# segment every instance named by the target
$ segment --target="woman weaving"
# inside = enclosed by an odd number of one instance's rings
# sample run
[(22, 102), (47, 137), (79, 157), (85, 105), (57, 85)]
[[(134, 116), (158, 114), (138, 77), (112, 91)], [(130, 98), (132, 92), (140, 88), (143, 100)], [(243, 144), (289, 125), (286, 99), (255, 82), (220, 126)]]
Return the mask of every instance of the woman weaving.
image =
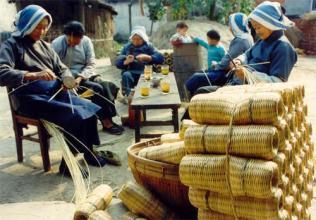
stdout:
[[(15, 110), (20, 114), (39, 119), (44, 119), (56, 124), (64, 129), (65, 136), (73, 153), (78, 151), (84, 153), (85, 158), (88, 163), (95, 166), (99, 165), (104, 166), (105, 160), (91, 153), (93, 145), (99, 144), (99, 138), (97, 130), (97, 119), (95, 115), (100, 109), (100, 107), (88, 101), (78, 98), (65, 89), (59, 93), (56, 97), (52, 96), (63, 86), (61, 80), (66, 77), (73, 77), (68, 68), (61, 62), (58, 56), (53, 50), (50, 45), (41, 39), (50, 27), (52, 22), (52, 19), (49, 13), (39, 6), (35, 5), (29, 5), (18, 13), (15, 22), (16, 30), (8, 40), (3, 43), (0, 52), (0, 86), (7, 86), (14, 89), (10, 96)], [(69, 171), (66, 166), (64, 160), (62, 160), (59, 171), (67, 175)], [(78, 142), (83, 142), (84, 146)]]

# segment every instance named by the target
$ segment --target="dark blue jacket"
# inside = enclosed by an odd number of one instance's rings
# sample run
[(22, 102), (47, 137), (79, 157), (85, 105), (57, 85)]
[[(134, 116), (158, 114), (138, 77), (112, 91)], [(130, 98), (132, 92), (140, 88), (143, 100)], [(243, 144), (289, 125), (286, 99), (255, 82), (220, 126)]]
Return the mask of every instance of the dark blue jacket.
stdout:
[[(121, 69), (124, 71), (128, 70), (134, 73), (142, 73), (145, 65), (160, 64), (164, 63), (164, 58), (162, 54), (157, 51), (150, 43), (145, 43), (141, 46), (140, 47), (136, 47), (131, 43), (129, 43), (124, 46), (116, 62), (116, 64), (117, 68)], [(146, 54), (151, 56), (152, 58), (152, 62), (148, 63), (143, 63), (136, 60), (132, 63), (129, 65), (124, 65), (124, 62), (126, 58), (126, 56), (130, 55), (137, 56), (141, 54)]]
[(262, 62), (271, 62), (268, 64), (251, 66), (256, 70), (256, 76), (261, 80), (267, 82), (283, 82), (287, 81), (292, 69), (294, 65), (297, 61), (297, 55), (293, 47), (285, 36), (283, 31), (275, 31), (265, 40), (260, 40), (256, 42), (254, 46), (245, 53), (245, 58), (246, 63), (250, 64), (254, 64)]

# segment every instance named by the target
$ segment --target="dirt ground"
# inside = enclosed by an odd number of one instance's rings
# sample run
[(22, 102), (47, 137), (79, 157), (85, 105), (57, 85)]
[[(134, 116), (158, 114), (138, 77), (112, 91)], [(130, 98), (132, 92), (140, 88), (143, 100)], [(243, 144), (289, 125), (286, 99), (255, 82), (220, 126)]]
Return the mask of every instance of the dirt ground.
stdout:
[[(44, 173), (42, 167), (41, 159), (38, 145), (34, 143), (24, 142), (24, 163), (17, 163), (16, 158), (15, 142), (13, 136), (11, 117), (5, 88), (0, 88), (0, 181), (1, 185), (0, 190), (0, 204), (23, 202), (52, 201), (63, 201), (68, 202), (72, 201), (74, 191), (73, 184), (71, 179), (62, 177), (58, 172), (58, 168), (61, 157), (61, 153), (57, 146), (53, 143), (50, 153), (52, 168), (50, 172)], [(128, 167), (126, 150), (130, 145), (134, 143), (134, 131), (126, 127), (124, 134), (120, 136), (115, 136), (109, 135), (100, 131), (100, 135), (102, 143), (99, 149), (111, 150), (120, 155), (123, 164), (119, 167), (108, 165), (102, 168), (90, 167), (91, 175), (91, 187), (94, 187), (101, 183), (109, 184), (116, 192), (122, 184), (129, 180), (133, 179)], [(289, 81), (301, 82), (306, 88), (306, 99), (309, 109), (309, 117), (313, 124), (314, 128), (316, 127), (316, 69), (315, 65), (316, 61), (316, 57), (299, 57), (299, 61), (295, 67)], [(120, 74), (116, 69), (108, 65), (109, 60), (98, 60), (98, 72), (101, 73), (104, 79), (109, 79), (120, 85)], [(151, 112), (149, 118), (156, 118), (162, 119), (170, 116), (171, 114), (166, 114)], [(127, 107), (121, 103), (117, 103), (117, 108), (121, 116), (127, 113)], [(316, 213), (316, 203), (313, 206), (314, 213)], [(119, 116), (114, 119), (119, 122)], [(0, 205), (0, 211), (5, 207)]]

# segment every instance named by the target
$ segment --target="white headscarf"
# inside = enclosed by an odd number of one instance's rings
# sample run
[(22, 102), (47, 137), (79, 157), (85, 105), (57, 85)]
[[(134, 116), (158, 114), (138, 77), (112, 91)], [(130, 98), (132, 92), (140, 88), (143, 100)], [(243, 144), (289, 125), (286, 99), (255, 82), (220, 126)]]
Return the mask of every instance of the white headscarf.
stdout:
[(129, 37), (130, 41), (133, 37), (133, 36), (137, 35), (141, 37), (146, 43), (149, 42), (149, 38), (147, 34), (146, 33), (146, 28), (143, 26), (135, 26), (132, 31), (131, 34), (130, 39)]

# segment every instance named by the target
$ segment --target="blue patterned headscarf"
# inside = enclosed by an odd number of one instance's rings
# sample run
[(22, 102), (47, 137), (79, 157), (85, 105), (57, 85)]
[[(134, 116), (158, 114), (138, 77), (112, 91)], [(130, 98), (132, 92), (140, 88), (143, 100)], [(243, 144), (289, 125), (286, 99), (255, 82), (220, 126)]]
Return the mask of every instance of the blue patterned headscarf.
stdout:
[(285, 30), (295, 25), (294, 24), (293, 22), (292, 22), (283, 14), (280, 3), (276, 2), (264, 1), (255, 8), (249, 16), (248, 18), (254, 20), (269, 29), (273, 31), (280, 30)]
[(16, 28), (15, 32), (11, 35), (19, 37), (23, 37), (30, 34), (45, 17), (47, 17), (49, 22), (48, 28), (50, 28), (52, 21), (51, 15), (44, 9), (41, 7), (37, 5), (29, 5), (22, 10), (17, 13), (14, 24), (15, 24)]
[(234, 13), (229, 16), (229, 26), (230, 26), (234, 36), (243, 39), (247, 39), (251, 41), (253, 41), (253, 40), (250, 34), (250, 31), (247, 24), (248, 24), (248, 20), (246, 15), (242, 13)]

